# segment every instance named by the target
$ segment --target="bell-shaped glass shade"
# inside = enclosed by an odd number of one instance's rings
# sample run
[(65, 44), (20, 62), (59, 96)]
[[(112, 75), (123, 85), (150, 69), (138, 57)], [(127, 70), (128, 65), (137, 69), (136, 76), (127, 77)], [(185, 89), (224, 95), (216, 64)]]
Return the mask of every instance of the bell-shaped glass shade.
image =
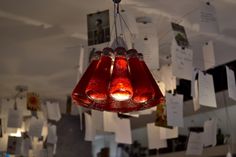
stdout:
[(155, 94), (154, 98), (150, 100), (146, 103), (144, 104), (146, 105), (143, 105), (142, 109), (146, 109), (157, 105), (163, 100), (163, 96), (160, 89), (152, 75), (149, 69), (143, 59), (143, 55), (141, 53), (137, 54), (139, 55), (141, 65), (145, 72), (148, 77), (148, 78), (150, 81), (154, 90)]
[(111, 77), (110, 71), (112, 63), (112, 56), (111, 58), (112, 49), (108, 48), (105, 48), (100, 58), (96, 68), (96, 71), (94, 71), (88, 84), (85, 91), (88, 97), (92, 100), (98, 103), (105, 103), (108, 97), (108, 87), (110, 80), (110, 75)]
[(110, 83), (109, 90), (110, 97), (116, 101), (125, 101), (131, 99), (131, 98), (133, 95), (133, 89), (131, 84), (129, 72), (128, 67), (128, 63), (126, 57), (126, 52), (124, 48), (118, 47), (120, 48), (116, 48), (115, 53), (115, 59), (113, 67), (112, 75)]
[(81, 105), (85, 107), (89, 107), (89, 106), (92, 102), (87, 96), (85, 92), (87, 86), (90, 80), (92, 75), (95, 71), (98, 64), (98, 63), (101, 53), (99, 50), (98, 52), (96, 52), (92, 59), (91, 63), (90, 64), (86, 70), (82, 77), (74, 89), (72, 93), (72, 96), (73, 102), (74, 100), (76, 104)]
[(129, 57), (128, 56), (128, 61), (129, 65), (131, 78), (133, 89), (133, 95), (132, 99), (134, 103), (144, 103), (154, 98), (155, 94), (151, 81), (145, 71), (147, 69), (144, 69), (142, 64), (139, 59), (137, 51), (134, 49), (130, 49), (127, 53)]

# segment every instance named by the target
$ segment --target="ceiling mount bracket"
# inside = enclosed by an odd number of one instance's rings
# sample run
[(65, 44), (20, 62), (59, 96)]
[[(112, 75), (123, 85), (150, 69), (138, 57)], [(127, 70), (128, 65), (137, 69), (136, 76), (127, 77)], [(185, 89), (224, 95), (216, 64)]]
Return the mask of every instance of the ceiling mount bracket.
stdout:
[(118, 4), (122, 1), (120, 0), (114, 0), (112, 1), (116, 4)]

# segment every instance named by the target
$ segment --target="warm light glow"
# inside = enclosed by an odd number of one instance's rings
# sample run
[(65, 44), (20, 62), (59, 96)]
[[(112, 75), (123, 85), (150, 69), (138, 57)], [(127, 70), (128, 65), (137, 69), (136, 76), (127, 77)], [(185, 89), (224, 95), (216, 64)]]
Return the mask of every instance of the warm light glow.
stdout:
[(140, 60), (142, 60), (138, 55), (137, 51), (134, 49), (132, 49), (127, 52), (128, 54), (128, 60), (130, 71), (131, 79), (132, 81), (132, 85), (134, 89), (134, 93), (132, 99), (135, 103), (145, 103), (149, 100), (153, 99), (155, 95), (154, 89), (153, 89), (151, 81), (148, 77), (142, 65)]
[(128, 67), (128, 63), (125, 54), (125, 50), (122, 48), (117, 48), (115, 51), (116, 55), (114, 63), (112, 75), (110, 83), (109, 91), (110, 95), (114, 100), (119, 101), (125, 101), (131, 99), (131, 98), (133, 95), (133, 90), (130, 79), (129, 74)]
[(15, 133), (10, 133), (10, 136), (17, 137), (21, 137), (22, 135), (21, 134), (23, 131), (23, 129), (17, 129), (17, 132)]
[(130, 99), (131, 97), (130, 93), (125, 92), (121, 91), (117, 92), (119, 91), (115, 92), (113, 93), (115, 94), (111, 94), (111, 96), (114, 100), (119, 101), (125, 101)]
[(85, 92), (90, 99), (96, 102), (103, 103), (107, 100), (108, 96), (107, 93), (108, 95), (107, 89), (109, 84), (110, 78), (111, 75), (110, 70), (112, 63), (111, 50), (107, 48), (108, 49), (104, 49), (102, 54), (96, 67), (96, 69), (92, 75), (90, 80), (86, 88), (86, 90)]

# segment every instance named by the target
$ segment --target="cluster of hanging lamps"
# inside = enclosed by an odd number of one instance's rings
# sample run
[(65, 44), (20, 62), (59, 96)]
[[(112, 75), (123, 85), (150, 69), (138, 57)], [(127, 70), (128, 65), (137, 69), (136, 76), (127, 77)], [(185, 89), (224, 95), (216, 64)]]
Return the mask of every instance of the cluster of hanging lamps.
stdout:
[(143, 110), (155, 106), (160, 103), (161, 99), (163, 99), (163, 96), (156, 82), (148, 68), (143, 59), (143, 55), (139, 53), (134, 49), (127, 50), (123, 47), (119, 47), (114, 50), (110, 48), (104, 48), (102, 52), (98, 50), (94, 55), (90, 64), (78, 83), (72, 93), (72, 98), (75, 103), (81, 106), (92, 109), (104, 111), (119, 112), (129, 112)]

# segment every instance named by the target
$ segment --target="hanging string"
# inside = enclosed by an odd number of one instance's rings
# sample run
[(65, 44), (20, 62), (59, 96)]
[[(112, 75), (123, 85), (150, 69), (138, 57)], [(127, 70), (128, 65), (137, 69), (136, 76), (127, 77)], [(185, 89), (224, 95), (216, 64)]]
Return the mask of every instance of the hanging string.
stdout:
[(120, 16), (125, 25), (129, 32), (131, 37), (132, 37), (133, 34), (130, 29), (128, 25), (121, 14), (120, 15)]
[[(190, 11), (186, 13), (178, 19), (176, 20), (179, 21), (175, 23), (179, 24), (184, 20), (182, 19), (190, 15), (196, 11), (201, 7), (201, 4), (199, 5)], [(171, 31), (172, 33), (172, 30), (169, 30), (164, 33), (162, 34), (164, 35), (160, 35), (160, 40), (164, 39)]]
[(114, 2), (114, 19), (115, 33), (115, 37), (116, 39), (115, 40), (118, 47), (118, 42), (117, 29), (117, 23), (116, 23), (118, 11), (119, 7), (118, 8), (119, 4), (117, 4), (117, 8), (116, 9), (116, 5)]

